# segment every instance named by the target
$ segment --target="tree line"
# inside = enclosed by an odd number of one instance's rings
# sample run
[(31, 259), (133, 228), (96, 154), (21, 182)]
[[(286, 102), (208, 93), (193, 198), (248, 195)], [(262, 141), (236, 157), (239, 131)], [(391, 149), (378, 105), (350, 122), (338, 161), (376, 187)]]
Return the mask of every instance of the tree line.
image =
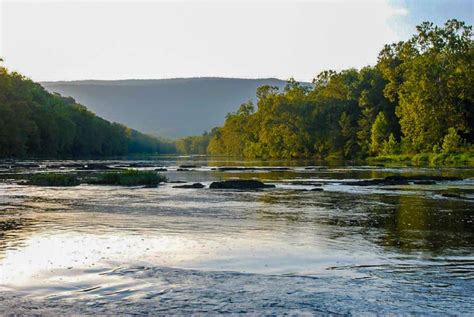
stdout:
[(379, 54), (377, 64), (357, 70), (351, 69), (340, 71), (324, 71), (314, 79), (312, 85), (304, 85), (290, 79), (282, 92), (272, 86), (261, 86), (256, 90), (257, 100), (256, 106), (251, 102), (242, 104), (238, 110), (227, 115), (224, 125), (200, 136), (187, 137), (178, 141), (177, 148), (181, 153), (202, 153), (253, 158), (336, 158), (353, 159), (384, 155), (394, 155), (404, 153), (452, 153), (471, 149), (474, 136), (473, 85), (474, 57), (472, 27), (458, 20), (448, 20), (442, 27), (426, 22), (417, 27), (417, 32), (409, 40), (386, 45)]
[(111, 156), (138, 153), (167, 153), (176, 151), (174, 145), (144, 134), (117, 123), (112, 123), (97, 116), (85, 107), (75, 102), (73, 98), (47, 92), (42, 86), (15, 72), (10, 72), (4, 67), (0, 67), (0, 157), (6, 158), (15, 157), (74, 157), (97, 156)]

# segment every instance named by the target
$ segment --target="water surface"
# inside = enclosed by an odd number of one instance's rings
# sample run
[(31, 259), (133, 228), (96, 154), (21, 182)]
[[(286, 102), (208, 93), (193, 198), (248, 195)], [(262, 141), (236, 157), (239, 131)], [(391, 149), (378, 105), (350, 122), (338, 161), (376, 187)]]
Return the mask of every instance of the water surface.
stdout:
[[(145, 162), (149, 165), (138, 169), (165, 167), (170, 183), (151, 188), (82, 185), (68, 188), (26, 186), (9, 179), (6, 174), (40, 172), (57, 169), (62, 165), (61, 171), (74, 169), (59, 161), (31, 162), (23, 167), (11, 169), (4, 164), (0, 186), (0, 313), (106, 313), (110, 314), (181, 313), (292, 314), (338, 313), (345, 314), (382, 313), (471, 314), (474, 306), (474, 169), (354, 166), (321, 166), (313, 162), (291, 161), (223, 161), (200, 158), (159, 158)], [(457, 181), (440, 181), (433, 185), (355, 186), (343, 185), (344, 181), (387, 177), (391, 175), (429, 175), (462, 177)], [(258, 191), (212, 190), (206, 187), (213, 181), (233, 178), (255, 178), (274, 184), (277, 188)], [(202, 189), (177, 189), (175, 181), (201, 182), (207, 186)], [(217, 171), (219, 166), (255, 167), (255, 170)], [(116, 160), (103, 162), (112, 166), (132, 163)], [(195, 165), (186, 171), (176, 171), (182, 164)], [(266, 170), (265, 166), (282, 167), (273, 171)], [(453, 197), (443, 196), (446, 192), (461, 194)], [(308, 191), (319, 186), (324, 191)]]

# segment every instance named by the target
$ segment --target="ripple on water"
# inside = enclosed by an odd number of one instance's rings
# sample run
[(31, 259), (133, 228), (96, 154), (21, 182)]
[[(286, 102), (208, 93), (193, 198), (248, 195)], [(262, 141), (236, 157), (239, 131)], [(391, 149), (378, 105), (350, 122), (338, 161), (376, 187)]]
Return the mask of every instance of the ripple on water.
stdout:
[[(424, 185), (360, 187), (340, 185), (341, 180), (384, 177), (395, 174), (473, 175), (473, 170), (354, 167), (332, 168), (296, 166), (277, 161), (273, 166), (290, 166), (285, 170), (261, 170), (226, 172), (214, 171), (212, 167), (223, 163), (199, 161), (197, 170), (188, 172), (166, 171), (171, 180), (199, 181), (207, 185), (214, 180), (257, 177), (278, 185), (275, 190), (249, 191), (180, 190), (169, 184), (152, 189), (81, 185), (73, 188), (48, 188), (0, 183), (0, 313), (76, 314), (218, 313), (251, 314), (377, 313), (468, 314), (473, 311), (474, 277), (474, 218), (471, 201), (439, 196), (440, 191), (451, 190), (470, 196), (474, 185), (471, 180)], [(259, 166), (258, 162), (231, 162), (229, 166)], [(187, 163), (168, 160), (156, 164), (177, 166)], [(321, 183), (322, 192), (302, 191), (313, 187)]]

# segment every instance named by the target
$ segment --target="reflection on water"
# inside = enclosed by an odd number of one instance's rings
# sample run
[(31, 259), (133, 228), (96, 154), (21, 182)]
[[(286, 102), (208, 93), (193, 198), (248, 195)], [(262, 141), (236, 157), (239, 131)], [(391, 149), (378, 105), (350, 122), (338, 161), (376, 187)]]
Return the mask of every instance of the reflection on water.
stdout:
[[(318, 166), (313, 162), (224, 162), (193, 161), (197, 167), (185, 172), (177, 172), (176, 167), (186, 162), (169, 159), (157, 162), (157, 166), (167, 166), (170, 180), (199, 181), (206, 185), (215, 180), (235, 178), (258, 178), (276, 184), (278, 188), (261, 191), (225, 191), (205, 189), (175, 189), (169, 183), (156, 188), (131, 188), (83, 185), (71, 188), (23, 186), (5, 182), (0, 185), (0, 313), (124, 313), (255, 313), (270, 314), (295, 313), (468, 313), (473, 311), (474, 277), (474, 202), (470, 199), (474, 189), (474, 169), (436, 169)], [(340, 180), (378, 178), (395, 174), (461, 176), (465, 180), (425, 185), (359, 187), (340, 184)], [(218, 172), (211, 167), (224, 166), (289, 166), (290, 170), (270, 171), (264, 169)], [(448, 190), (462, 193), (466, 199), (447, 198), (439, 194)], [(324, 191), (309, 191), (319, 181)]]

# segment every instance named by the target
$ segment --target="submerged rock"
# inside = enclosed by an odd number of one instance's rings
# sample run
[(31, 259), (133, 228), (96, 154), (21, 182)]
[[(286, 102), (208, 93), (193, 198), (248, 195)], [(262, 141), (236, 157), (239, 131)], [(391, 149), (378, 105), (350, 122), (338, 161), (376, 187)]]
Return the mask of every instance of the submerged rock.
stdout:
[(192, 189), (198, 189), (203, 188), (206, 186), (200, 183), (192, 183), (194, 184), (189, 184), (173, 186), (173, 188), (177, 188)]
[(323, 191), (323, 188), (315, 187), (317, 188), (313, 188), (309, 191)]
[(180, 165), (179, 168), (185, 169), (190, 168), (197, 168), (200, 166), (189, 164), (182, 164), (184, 165)]
[(418, 185), (435, 185), (436, 183), (436, 181), (430, 180), (417, 180), (419, 181), (414, 181), (413, 184)]
[(457, 193), (441, 193), (441, 196), (447, 198), (453, 198), (467, 200), (474, 200), (474, 198), (465, 196)]
[(411, 182), (414, 184), (421, 184), (425, 185), (430, 184), (436, 184), (436, 181), (449, 181), (462, 180), (462, 178), (455, 177), (433, 176), (420, 175), (418, 176), (402, 176), (396, 175), (394, 176), (389, 176), (382, 179), (363, 180), (359, 181), (349, 182), (344, 182), (343, 185), (358, 186), (365, 186), (388, 185), (407, 185)]
[(228, 181), (216, 182), (211, 183), (210, 187), (208, 188), (215, 189), (253, 189), (274, 188), (275, 186), (276, 185), (267, 184), (263, 184), (265, 183), (255, 180), (226, 180)]
[(167, 171), (167, 169), (165, 168), (158, 168), (154, 169), (154, 171)]

